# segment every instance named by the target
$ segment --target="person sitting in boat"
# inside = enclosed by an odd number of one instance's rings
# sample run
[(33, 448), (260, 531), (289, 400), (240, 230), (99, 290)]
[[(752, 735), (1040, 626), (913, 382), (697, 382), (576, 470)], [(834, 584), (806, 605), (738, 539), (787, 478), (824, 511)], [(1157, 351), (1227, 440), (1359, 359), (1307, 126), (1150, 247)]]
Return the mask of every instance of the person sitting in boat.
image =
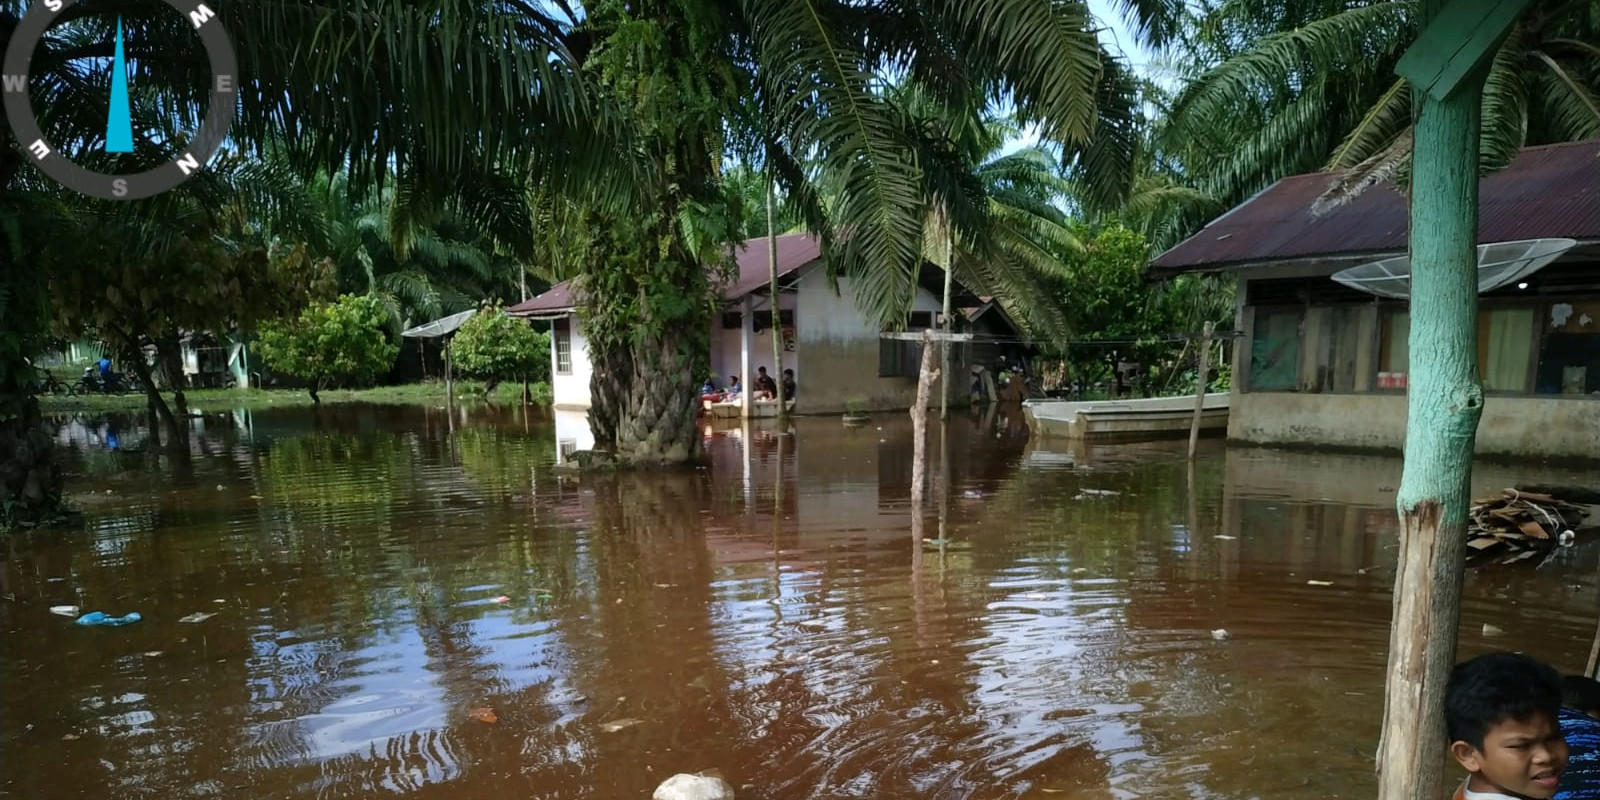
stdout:
[(727, 389), (722, 394), (722, 400), (726, 401), (737, 399), (742, 392), (742, 388), (737, 375), (730, 375)]
[(766, 400), (775, 399), (777, 391), (776, 383), (767, 372), (766, 367), (758, 367), (758, 373), (752, 394), (754, 400)]
[(797, 386), (793, 369), (784, 369), (782, 386), (783, 388), (783, 396), (786, 401), (793, 400), (796, 396)]
[(714, 399), (719, 393), (712, 379), (708, 377), (703, 383), (701, 389), (702, 399)]

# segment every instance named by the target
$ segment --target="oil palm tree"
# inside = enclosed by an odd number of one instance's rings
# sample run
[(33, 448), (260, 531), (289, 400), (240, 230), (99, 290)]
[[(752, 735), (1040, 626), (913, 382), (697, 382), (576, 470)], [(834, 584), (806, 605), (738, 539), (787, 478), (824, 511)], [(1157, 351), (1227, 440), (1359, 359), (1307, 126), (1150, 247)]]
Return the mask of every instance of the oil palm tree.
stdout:
[(692, 456), (699, 443), (693, 429), (694, 387), (703, 370), (704, 344), (697, 341), (713, 299), (707, 274), (740, 229), (719, 173), (723, 153), (741, 148), (754, 152), (809, 229), (818, 232), (831, 270), (849, 277), (865, 311), (886, 321), (903, 320), (920, 270), (930, 198), (970, 193), (970, 164), (956, 148), (917, 127), (884, 90), (893, 84), (918, 85), (953, 108), (979, 108), (1000, 97), (1008, 98), (1074, 161), (1115, 154), (1099, 137), (1106, 62), (1082, 4), (1025, 0), (914, 3), (885, 0), (857, 3), (750, 0), (733, 7), (710, 3), (594, 3), (572, 28), (582, 68), (625, 113), (637, 185), (634, 208), (595, 224), (596, 251), (580, 281), (594, 373), (590, 419), (597, 440), (628, 461), (676, 461)]
[[(581, 218), (567, 233), (589, 256), (583, 274), (596, 366), (592, 420), (598, 439), (630, 461), (679, 461), (695, 451), (693, 388), (705, 345), (693, 341), (709, 313), (707, 271), (737, 234), (721, 184), (720, 164), (738, 108), (749, 96), (764, 120), (759, 139), (788, 195), (822, 237), (830, 262), (839, 272), (901, 285), (870, 305), (887, 316), (921, 259), (926, 171), (882, 91), (891, 78), (934, 88), (957, 105), (982, 106), (985, 99), (1006, 98), (1074, 163), (1100, 163), (1116, 153), (1100, 123), (1106, 65), (1084, 4), (1075, 0), (745, 0), (741, 3), (596, 0), (590, 3), (462, 0), (238, 0), (220, 9), (240, 51), (239, 117), (229, 133), (249, 151), (277, 141), (298, 170), (346, 171), (357, 184), (402, 175), (467, 191), (457, 174), (502, 174), (576, 198)], [(136, 0), (74, 5), (34, 63), (34, 90), (64, 115), (98, 107), (104, 88), (83, 57), (109, 55), (109, 26), (118, 12), (127, 20), (135, 83), (161, 89), (165, 108), (203, 108), (206, 64), (183, 22)], [(841, 189), (839, 206), (824, 217), (800, 165), (811, 165)], [(64, 119), (46, 131), (85, 130)], [(72, 24), (89, 31), (74, 41)], [(10, 24), (23, 4), (12, 0)]]
[[(1169, 48), (1194, 78), (1173, 103), (1164, 144), (1202, 188), (1231, 207), (1284, 175), (1327, 169), (1350, 170), (1325, 199), (1334, 202), (1387, 177), (1402, 177), (1409, 163), (1412, 96), (1404, 81), (1394, 76), (1395, 64), (1416, 36), (1416, 4), (1411, 0), (1364, 0), (1354, 3), (1316, 1), (1286, 4), (1251, 2), (1202, 5), (1190, 24), (1191, 37)], [(1484, 96), (1480, 167), (1488, 171), (1505, 165), (1521, 147), (1600, 136), (1600, 19), (1600, 5), (1568, 0), (1537, 0), (1494, 54)]]

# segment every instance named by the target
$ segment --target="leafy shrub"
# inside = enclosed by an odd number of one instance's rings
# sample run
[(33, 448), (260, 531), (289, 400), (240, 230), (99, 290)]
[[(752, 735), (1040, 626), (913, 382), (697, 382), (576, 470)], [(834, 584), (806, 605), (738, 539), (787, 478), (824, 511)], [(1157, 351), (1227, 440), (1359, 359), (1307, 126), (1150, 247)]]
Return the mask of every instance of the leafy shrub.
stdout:
[(318, 391), (335, 383), (350, 382), (365, 383), (388, 371), (398, 355), (399, 346), (389, 341), (384, 332), (386, 313), (379, 300), (371, 295), (343, 295), (336, 302), (311, 305), (291, 320), (275, 321), (262, 326), (258, 346), (260, 358), (272, 369), (309, 382), (312, 401), (319, 402)]
[(498, 307), (488, 307), (465, 322), (455, 334), (451, 346), (452, 362), (464, 375), (485, 380), (485, 391), (490, 392), (502, 381), (548, 382), (551, 376), (549, 335), (532, 329), (524, 320), (510, 316)]

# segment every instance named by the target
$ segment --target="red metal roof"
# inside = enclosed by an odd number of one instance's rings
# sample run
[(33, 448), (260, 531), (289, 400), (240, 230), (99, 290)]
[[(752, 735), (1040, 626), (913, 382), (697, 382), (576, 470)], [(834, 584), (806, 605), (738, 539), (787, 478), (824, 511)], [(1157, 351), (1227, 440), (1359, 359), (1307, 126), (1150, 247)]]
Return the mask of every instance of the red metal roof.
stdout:
[[(743, 242), (737, 252), (738, 276), (722, 288), (722, 298), (727, 301), (737, 300), (767, 285), (769, 281), (768, 237), (760, 237)], [(819, 259), (821, 255), (819, 239), (808, 233), (794, 233), (776, 237), (777, 267), (778, 277), (783, 277)], [(519, 316), (529, 316), (569, 311), (575, 308), (577, 300), (574, 294), (572, 283), (568, 281), (554, 286), (542, 294), (507, 309), (508, 313)]]
[[(1310, 258), (1350, 257), (1404, 252), (1408, 243), (1408, 204), (1393, 184), (1381, 183), (1318, 219), (1310, 214), (1311, 205), (1330, 186), (1337, 173), (1323, 172), (1285, 178), (1209, 224), (1203, 230), (1157, 257), (1150, 265), (1150, 272), (1167, 274), (1287, 263)], [(1572, 238), (1582, 242), (1600, 241), (1600, 139), (1524, 149), (1505, 169), (1485, 176), (1480, 185), (1479, 243), (1550, 237)]]

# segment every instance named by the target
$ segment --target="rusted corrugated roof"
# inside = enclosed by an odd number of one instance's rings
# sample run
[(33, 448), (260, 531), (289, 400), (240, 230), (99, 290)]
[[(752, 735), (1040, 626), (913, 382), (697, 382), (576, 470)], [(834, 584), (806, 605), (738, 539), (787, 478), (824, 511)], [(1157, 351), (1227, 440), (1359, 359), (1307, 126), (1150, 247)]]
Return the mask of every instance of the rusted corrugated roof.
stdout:
[[(734, 280), (723, 287), (722, 298), (728, 301), (737, 300), (752, 292), (765, 287), (769, 283), (768, 242), (767, 236), (745, 241), (736, 251), (738, 274)], [(777, 266), (778, 276), (783, 277), (820, 258), (820, 243), (814, 235), (807, 233), (794, 233), (776, 237), (778, 262)], [(519, 316), (529, 316), (569, 311), (575, 308), (577, 301), (572, 284), (568, 281), (556, 285), (542, 294), (507, 309), (508, 313)]]
[[(1311, 205), (1330, 185), (1337, 174), (1328, 172), (1287, 177), (1213, 222), (1193, 236), (1157, 257), (1149, 267), (1154, 275), (1290, 263), (1301, 259), (1353, 257), (1404, 252), (1408, 245), (1408, 204), (1392, 183), (1377, 184), (1352, 201), (1316, 219), (1310, 214)], [(1572, 238), (1582, 242), (1600, 241), (1600, 139), (1524, 149), (1506, 168), (1483, 178), (1480, 187), (1479, 243), (1550, 237)]]

